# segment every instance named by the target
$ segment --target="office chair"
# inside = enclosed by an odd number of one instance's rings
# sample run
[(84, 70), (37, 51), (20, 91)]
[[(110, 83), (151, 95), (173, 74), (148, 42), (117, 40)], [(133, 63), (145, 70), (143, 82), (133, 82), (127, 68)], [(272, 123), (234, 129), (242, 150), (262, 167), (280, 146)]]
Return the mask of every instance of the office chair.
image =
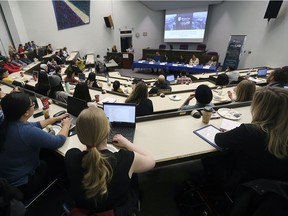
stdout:
[(180, 44), (180, 45), (179, 49), (182, 50), (188, 50), (188, 44)]
[(198, 44), (196, 49), (199, 50), (205, 51), (206, 49), (206, 44)]
[(218, 53), (213, 51), (210, 51), (206, 53), (206, 55), (217, 56), (218, 56)]
[(166, 45), (164, 44), (160, 44), (159, 47), (159, 49), (166, 49)]

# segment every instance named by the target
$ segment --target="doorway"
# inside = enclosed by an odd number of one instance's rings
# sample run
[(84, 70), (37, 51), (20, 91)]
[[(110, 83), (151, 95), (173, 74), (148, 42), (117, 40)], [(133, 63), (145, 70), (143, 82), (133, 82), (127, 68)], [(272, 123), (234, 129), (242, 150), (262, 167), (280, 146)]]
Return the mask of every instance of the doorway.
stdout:
[(132, 35), (127, 36), (121, 35), (120, 39), (121, 41), (121, 52), (126, 52), (126, 51), (130, 46), (131, 44), (132, 46)]

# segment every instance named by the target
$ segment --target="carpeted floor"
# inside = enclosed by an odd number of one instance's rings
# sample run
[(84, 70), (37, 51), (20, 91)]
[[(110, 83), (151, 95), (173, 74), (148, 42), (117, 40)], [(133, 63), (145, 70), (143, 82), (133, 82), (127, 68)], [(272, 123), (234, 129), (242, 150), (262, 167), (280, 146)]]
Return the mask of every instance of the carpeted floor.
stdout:
[(117, 71), (123, 76), (127, 76), (137, 78), (148, 79), (153, 78), (157, 78), (159, 75), (156, 73), (151, 73), (151, 71), (149, 70), (136, 70), (134, 71), (130, 69), (115, 69), (115, 71)]

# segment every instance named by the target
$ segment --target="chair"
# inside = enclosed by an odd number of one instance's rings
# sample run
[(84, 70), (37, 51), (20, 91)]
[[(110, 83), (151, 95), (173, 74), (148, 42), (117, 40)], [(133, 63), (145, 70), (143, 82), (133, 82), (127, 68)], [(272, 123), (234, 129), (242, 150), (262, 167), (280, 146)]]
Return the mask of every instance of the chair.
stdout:
[(182, 50), (188, 50), (188, 44), (180, 44), (180, 45), (179, 49)]
[(196, 49), (199, 50), (205, 51), (206, 49), (206, 44), (198, 44)]
[(166, 49), (166, 45), (164, 44), (160, 44), (159, 47), (159, 49)]
[(206, 55), (214, 56), (218, 56), (218, 53), (213, 51), (209, 51), (211, 52), (207, 52)]

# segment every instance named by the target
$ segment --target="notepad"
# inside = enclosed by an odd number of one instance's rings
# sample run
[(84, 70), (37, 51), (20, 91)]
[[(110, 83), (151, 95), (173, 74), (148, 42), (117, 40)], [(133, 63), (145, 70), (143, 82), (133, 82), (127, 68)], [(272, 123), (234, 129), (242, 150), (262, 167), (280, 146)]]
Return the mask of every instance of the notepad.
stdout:
[(223, 119), (220, 127), (220, 130), (227, 131), (228, 131), (240, 126), (241, 124), (241, 123), (234, 121), (226, 119)]
[(98, 104), (109, 103), (115, 103), (116, 101), (116, 99), (115, 98), (105, 97), (105, 98), (98, 102)]
[(217, 149), (217, 150), (222, 151), (224, 150), (221, 147), (217, 146), (215, 142), (214, 141), (215, 135), (220, 132), (222, 132), (219, 129), (212, 125), (208, 125), (194, 131), (192, 132), (194, 133), (211, 145)]

